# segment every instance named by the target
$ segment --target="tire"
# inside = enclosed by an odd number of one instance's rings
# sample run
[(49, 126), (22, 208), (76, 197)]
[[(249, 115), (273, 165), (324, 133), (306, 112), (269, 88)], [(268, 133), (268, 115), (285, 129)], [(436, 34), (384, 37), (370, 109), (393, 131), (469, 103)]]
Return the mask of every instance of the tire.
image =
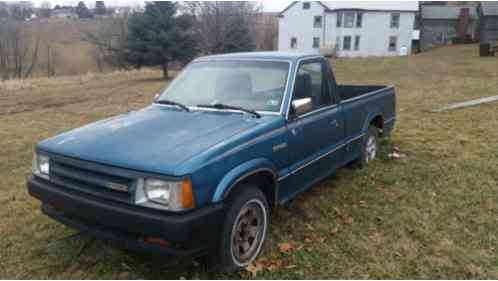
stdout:
[(265, 241), (270, 218), (268, 201), (260, 189), (252, 185), (242, 185), (229, 197), (228, 210), (222, 228), (222, 232), (217, 255), (218, 259), (217, 264), (218, 269), (225, 272), (234, 272), (244, 268), (255, 260), (263, 247)]
[(369, 163), (376, 159), (379, 151), (379, 131), (377, 127), (370, 125), (368, 131), (363, 140), (362, 145), (360, 157), (355, 162), (359, 168), (364, 168), (369, 165)]

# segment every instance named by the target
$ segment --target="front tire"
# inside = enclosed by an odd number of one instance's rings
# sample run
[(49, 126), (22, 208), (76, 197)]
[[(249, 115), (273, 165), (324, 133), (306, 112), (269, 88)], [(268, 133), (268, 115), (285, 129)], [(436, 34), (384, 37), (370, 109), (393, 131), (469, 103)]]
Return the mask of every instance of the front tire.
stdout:
[(223, 225), (221, 241), (218, 251), (219, 265), (224, 272), (233, 272), (244, 268), (253, 262), (259, 254), (263, 246), (265, 241), (270, 218), (268, 203), (265, 196), (260, 189), (252, 185), (241, 185), (237, 189), (229, 198), (228, 211)]

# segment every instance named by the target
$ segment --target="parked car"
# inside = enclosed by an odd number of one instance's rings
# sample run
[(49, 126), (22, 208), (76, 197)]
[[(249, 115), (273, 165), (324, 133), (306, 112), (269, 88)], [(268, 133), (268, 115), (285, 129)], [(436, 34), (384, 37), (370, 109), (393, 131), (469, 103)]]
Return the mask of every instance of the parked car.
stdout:
[(114, 241), (129, 248), (170, 255), (188, 256), (212, 253), (221, 269), (231, 271), (247, 266), (258, 256), (264, 243), (272, 211), (341, 167), (353, 162), (365, 166), (375, 159), (379, 150), (379, 137), (389, 135), (395, 124), (395, 96), (393, 87), (337, 85), (330, 65), (323, 56), (277, 53), (270, 52), (221, 55), (198, 58), (187, 66), (170, 85), (157, 96), (153, 104), (143, 109), (107, 119), (59, 135), (36, 144), (32, 173), (27, 183), (30, 194), (40, 200), (43, 213), (64, 224), (103, 239)]

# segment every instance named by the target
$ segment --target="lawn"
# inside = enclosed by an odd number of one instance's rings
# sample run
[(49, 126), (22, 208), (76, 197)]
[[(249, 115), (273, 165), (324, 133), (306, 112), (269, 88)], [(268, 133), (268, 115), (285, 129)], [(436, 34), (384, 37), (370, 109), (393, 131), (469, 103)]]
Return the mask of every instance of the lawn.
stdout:
[[(356, 278), (424, 279), (431, 278), (482, 279), (487, 278), (498, 279), (498, 129), (498, 103), (443, 113), (430, 113), (432, 109), (444, 104), (485, 96), (498, 95), (498, 58), (478, 58), (478, 45), (444, 48), (430, 52), (402, 58), (343, 59), (332, 62), (339, 83), (366, 84), (393, 84), (396, 88), (398, 107), (397, 125), (391, 138), (384, 141), (382, 157), (366, 170), (344, 169), (300, 196), (289, 205), (281, 208), (273, 215), (269, 238), (263, 253), (250, 270), (228, 276), (209, 271), (200, 261), (155, 258), (118, 249), (68, 228), (45, 217), (39, 210), (39, 202), (28, 196), (24, 179), (30, 174), (33, 145), (40, 140), (99, 119), (140, 108), (151, 102), (154, 95), (164, 84), (157, 72), (116, 73), (97, 76), (91, 75), (0, 84), (0, 205), (0, 278), (108, 279), (235, 278)], [(397, 159), (387, 157), (395, 149), (406, 156)]]

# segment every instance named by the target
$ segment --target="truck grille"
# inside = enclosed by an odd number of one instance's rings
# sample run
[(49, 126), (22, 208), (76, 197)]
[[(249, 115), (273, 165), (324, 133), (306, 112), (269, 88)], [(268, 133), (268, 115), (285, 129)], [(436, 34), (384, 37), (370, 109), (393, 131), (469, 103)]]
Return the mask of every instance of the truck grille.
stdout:
[(70, 189), (107, 199), (128, 203), (132, 203), (132, 190), (134, 179), (130, 177), (126, 177), (122, 175), (116, 175), (106, 172), (106, 169), (99, 169), (99, 167), (92, 165), (92, 167), (76, 165), (70, 161), (61, 161), (61, 159), (55, 159), (51, 158), (50, 177), (50, 181), (60, 186)]

